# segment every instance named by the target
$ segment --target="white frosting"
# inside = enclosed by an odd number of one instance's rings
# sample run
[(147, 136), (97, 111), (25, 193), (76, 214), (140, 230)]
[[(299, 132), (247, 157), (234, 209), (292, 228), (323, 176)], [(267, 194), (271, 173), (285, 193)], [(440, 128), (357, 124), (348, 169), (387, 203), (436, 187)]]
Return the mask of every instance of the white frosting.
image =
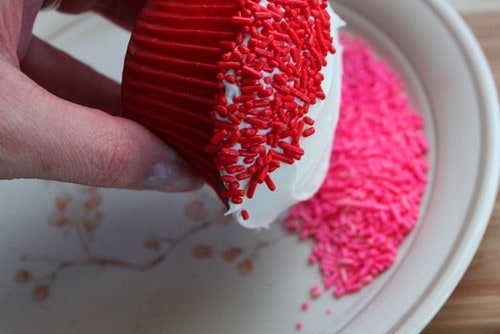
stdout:
[[(328, 170), (335, 129), (338, 119), (340, 100), (342, 68), (342, 49), (338, 42), (338, 29), (345, 23), (328, 7), (331, 20), (331, 29), (335, 44), (336, 54), (329, 53), (327, 57), (327, 63), (322, 72), (325, 78), (322, 83), (322, 88), (327, 96), (325, 100), (319, 100), (309, 108), (308, 116), (315, 120), (314, 126), (315, 132), (312, 136), (302, 139), (301, 146), (305, 152), (301, 159), (290, 165), (284, 163), (275, 171), (271, 175), (273, 181), (276, 185), (276, 189), (272, 191), (266, 186), (262, 184), (257, 187), (253, 198), (244, 197), (244, 202), (240, 204), (235, 204), (229, 201), (229, 209), (225, 215), (231, 215), (242, 225), (249, 228), (258, 228), (267, 227), (281, 214), (292, 206), (300, 201), (306, 200), (313, 196), (320, 188), (326, 176)], [(226, 96), (231, 100), (239, 91), (236, 85), (226, 85)], [(249, 218), (244, 220), (241, 213), (244, 208), (249, 212)], [(246, 185), (241, 182), (242, 188)]]

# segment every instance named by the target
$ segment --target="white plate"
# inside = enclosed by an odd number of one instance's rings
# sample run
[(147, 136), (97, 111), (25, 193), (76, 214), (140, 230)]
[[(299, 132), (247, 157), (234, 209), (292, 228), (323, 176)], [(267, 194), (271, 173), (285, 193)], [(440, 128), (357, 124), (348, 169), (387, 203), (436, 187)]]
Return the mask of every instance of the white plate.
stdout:
[[(317, 268), (306, 265), (310, 244), (297, 242), (295, 235), (285, 235), (277, 224), (268, 232), (256, 234), (220, 218), (221, 206), (208, 188), (186, 195), (166, 195), (157, 193), (94, 189), (46, 181), (1, 181), (0, 189), (0, 333), (293, 333), (298, 320), (304, 323), (303, 333), (416, 333), (424, 327), (445, 301), (468, 266), (486, 227), (496, 192), (500, 167), (498, 103), (491, 74), (474, 38), (451, 7), (442, 1), (344, 0), (336, 2), (337, 11), (347, 20), (351, 31), (365, 37), (402, 73), (414, 104), (423, 113), (431, 149), (431, 178), (418, 227), (404, 243), (396, 265), (360, 292), (335, 301), (328, 292), (317, 300), (310, 300), (308, 290), (312, 284), (321, 282)], [(37, 33), (112, 77), (119, 79), (128, 36), (125, 32), (92, 15), (65, 18), (53, 13), (43, 15), (37, 25)], [(232, 262), (222, 256), (234, 246), (243, 252)], [(24, 269), (32, 275), (28, 282), (20, 282), (27, 276), (18, 274)], [(304, 311), (299, 308), (304, 301), (310, 301), (310, 309)], [(46, 286), (32, 293), (36, 285)], [(208, 226), (207, 221), (219, 222)]]

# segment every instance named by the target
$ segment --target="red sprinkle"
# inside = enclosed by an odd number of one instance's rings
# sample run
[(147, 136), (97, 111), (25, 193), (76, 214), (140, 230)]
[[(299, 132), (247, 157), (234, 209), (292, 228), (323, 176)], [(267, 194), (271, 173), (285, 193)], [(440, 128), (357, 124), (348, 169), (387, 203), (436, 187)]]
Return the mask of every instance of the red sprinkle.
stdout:
[(302, 136), (304, 137), (308, 137), (314, 134), (315, 132), (315, 128), (311, 127), (309, 128), (304, 131), (303, 130)]
[(248, 220), (249, 218), (249, 214), (247, 210), (245, 209), (244, 208), (241, 212), (242, 217), (244, 220)]
[(266, 175), (266, 176), (265, 180), (264, 180), (269, 189), (272, 191), (276, 190), (276, 186), (275, 183), (274, 183), (269, 175)]
[(234, 16), (232, 19), (232, 21), (233, 23), (241, 25), (246, 26), (250, 25), (252, 23), (252, 19), (250, 17)]

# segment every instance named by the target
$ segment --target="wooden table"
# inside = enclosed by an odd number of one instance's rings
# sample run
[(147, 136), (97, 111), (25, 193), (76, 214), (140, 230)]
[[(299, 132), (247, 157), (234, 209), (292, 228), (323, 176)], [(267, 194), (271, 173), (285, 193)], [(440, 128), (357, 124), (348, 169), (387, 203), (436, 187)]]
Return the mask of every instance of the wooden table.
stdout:
[[(454, 292), (441, 310), (423, 332), (425, 334), (457, 334), (474, 333), (487, 334), (500, 333), (500, 196), (498, 196), (488, 228), (476, 255), (469, 268)], [(492, 12), (462, 14), (477, 37), (489, 61), (494, 74), (497, 88), (500, 87), (500, 9)]]

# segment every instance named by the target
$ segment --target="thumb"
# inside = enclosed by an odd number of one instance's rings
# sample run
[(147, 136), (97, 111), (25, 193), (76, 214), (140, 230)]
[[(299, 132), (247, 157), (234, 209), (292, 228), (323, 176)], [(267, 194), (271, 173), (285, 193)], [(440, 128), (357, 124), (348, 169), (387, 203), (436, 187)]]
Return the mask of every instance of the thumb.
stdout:
[(0, 60), (0, 150), (0, 179), (27, 178), (35, 178), (55, 180), (104, 187), (153, 189), (172, 192), (193, 190), (201, 186), (200, 176), (169, 147), (143, 127), (129, 120), (109, 115), (99, 110), (85, 107), (61, 99), (47, 92), (13, 66)]

